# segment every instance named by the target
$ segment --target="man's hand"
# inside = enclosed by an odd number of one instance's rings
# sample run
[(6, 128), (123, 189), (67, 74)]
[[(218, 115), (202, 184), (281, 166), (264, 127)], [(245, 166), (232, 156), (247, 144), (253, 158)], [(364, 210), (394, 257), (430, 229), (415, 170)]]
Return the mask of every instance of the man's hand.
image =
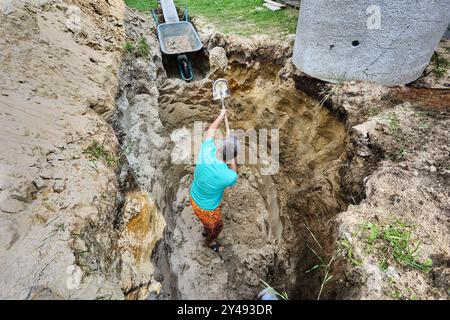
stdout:
[(207, 131), (205, 139), (213, 138), (215, 133), (215, 132), (223, 119), (225, 118), (227, 111), (227, 109), (222, 109), (219, 115), (216, 119), (210, 126)]

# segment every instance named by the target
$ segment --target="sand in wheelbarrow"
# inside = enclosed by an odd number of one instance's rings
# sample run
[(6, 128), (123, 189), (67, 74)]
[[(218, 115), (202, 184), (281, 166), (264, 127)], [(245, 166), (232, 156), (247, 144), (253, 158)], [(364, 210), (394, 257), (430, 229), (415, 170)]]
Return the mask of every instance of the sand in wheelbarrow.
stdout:
[(194, 48), (188, 38), (184, 36), (176, 36), (168, 38), (168, 39), (165, 44), (166, 46), (166, 50), (169, 54), (173, 54), (187, 52), (193, 51)]

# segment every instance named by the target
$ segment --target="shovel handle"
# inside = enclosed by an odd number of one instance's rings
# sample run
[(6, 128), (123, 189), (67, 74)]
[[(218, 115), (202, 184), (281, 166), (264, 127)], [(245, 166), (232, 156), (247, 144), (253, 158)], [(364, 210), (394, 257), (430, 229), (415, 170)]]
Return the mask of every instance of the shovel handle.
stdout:
[(229, 127), (228, 122), (227, 115), (225, 115), (225, 119), (226, 131), (227, 136), (229, 136)]
[[(228, 137), (229, 135), (229, 128), (227, 115), (225, 113), (225, 117), (226, 133)], [(224, 103), (224, 98), (221, 99), (222, 105), (222, 109), (224, 110), (226, 109)]]

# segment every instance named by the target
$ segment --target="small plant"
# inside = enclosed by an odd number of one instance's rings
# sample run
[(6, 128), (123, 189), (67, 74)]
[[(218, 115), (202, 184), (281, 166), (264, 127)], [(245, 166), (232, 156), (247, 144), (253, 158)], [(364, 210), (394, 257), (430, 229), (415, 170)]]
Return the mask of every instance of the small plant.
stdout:
[(439, 56), (438, 53), (435, 52), (432, 57), (431, 61), (435, 64), (435, 68), (432, 70), (434, 74), (438, 77), (443, 77), (447, 72), (450, 67), (450, 62), (443, 57)]
[(351, 245), (347, 239), (344, 239), (340, 241), (341, 248), (342, 248), (347, 258), (353, 265), (357, 266), (361, 266), (362, 264), (362, 262), (356, 259), (355, 259), (352, 246)]
[(402, 144), (400, 144), (400, 145), (394, 153), (393, 156), (393, 160), (398, 162), (404, 160), (406, 158), (406, 154), (407, 154), (405, 146)]
[(398, 119), (396, 115), (392, 113), (388, 117), (388, 122), (389, 130), (392, 135), (395, 135), (398, 131), (400, 124)]
[(391, 161), (396, 162), (400, 162), (406, 159), (407, 154), (407, 150), (403, 142), (399, 142), (399, 145), (394, 148), (389, 154), (389, 157)]
[(123, 50), (131, 54), (131, 53), (136, 52), (136, 55), (140, 57), (148, 57), (150, 53), (150, 48), (145, 38), (141, 37), (136, 46), (132, 41), (128, 41), (123, 45)]
[(279, 296), (281, 299), (285, 300), (289, 300), (287, 292), (285, 291), (281, 293), (280, 293), (273, 288), (266, 282), (264, 280), (260, 279), (260, 280), (268, 291), (269, 291), (274, 295)]
[(366, 224), (366, 228), (369, 230), (369, 234), (367, 238), (368, 243), (372, 244), (374, 241), (378, 236), (380, 233), (380, 229), (378, 225), (369, 222), (369, 223)]
[(373, 106), (369, 108), (368, 112), (370, 116), (375, 116), (380, 113), (381, 109), (380, 111), (380, 107), (376, 106)]
[[(324, 272), (319, 291), (317, 298), (317, 300), (319, 300), (326, 285), (333, 277), (331, 273), (331, 265), (334, 260), (335, 257), (333, 253), (333, 255), (330, 259), (328, 263), (312, 248), (308, 245), (307, 246), (314, 255), (318, 258), (319, 261), (320, 262), (309, 269), (305, 272), (306, 274), (312, 272), (312, 271), (317, 269), (322, 268)], [(312, 232), (308, 227), (306, 227), (315, 242), (320, 248), (324, 248), (322, 246)]]
[[(386, 292), (388, 296), (392, 299), (397, 300), (417, 300), (417, 297), (413, 290), (407, 287), (397, 288), (398, 287), (393, 287), (392, 289)], [(393, 285), (395, 282), (394, 280)]]
[(95, 166), (96, 161), (102, 160), (106, 161), (104, 162), (109, 166), (117, 165), (120, 159), (120, 156), (117, 156), (107, 151), (102, 144), (95, 140), (93, 140), (89, 146), (83, 151), (83, 154), (85, 154), (87, 159), (94, 164), (94, 168)]
[(145, 38), (143, 37), (141, 37), (138, 43), (137, 50), (138, 56), (143, 57), (148, 57), (150, 53), (150, 48)]
[(397, 290), (393, 290), (389, 292), (389, 296), (390, 298), (395, 300), (399, 300), (403, 298), (403, 296), (401, 292)]
[(123, 50), (131, 54), (134, 51), (135, 47), (133, 43), (129, 41), (127, 41), (123, 46)]
[(331, 271), (330, 266), (333, 260), (333, 256), (332, 258), (326, 266), (325, 269), (325, 273), (323, 278), (321, 284), (320, 290), (318, 294), (317, 300), (320, 300), (321, 295), (326, 284), (331, 280), (333, 276), (331, 273)]
[(388, 260), (391, 258), (400, 264), (427, 273), (432, 265), (432, 260), (429, 258), (421, 262), (419, 261), (416, 253), (419, 247), (419, 242), (414, 242), (411, 234), (410, 227), (406, 224), (396, 220), (394, 223), (383, 227), (371, 222), (365, 223), (363, 226), (366, 231), (366, 242), (378, 255), (379, 265), (382, 270), (386, 270), (388, 266)]

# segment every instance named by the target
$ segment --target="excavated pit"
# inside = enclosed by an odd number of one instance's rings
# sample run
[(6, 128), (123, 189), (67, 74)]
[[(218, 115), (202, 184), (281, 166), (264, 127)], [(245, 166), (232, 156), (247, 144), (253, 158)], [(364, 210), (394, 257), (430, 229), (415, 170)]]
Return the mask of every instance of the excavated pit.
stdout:
[[(280, 291), (287, 291), (291, 299), (317, 299), (325, 271), (320, 267), (310, 272), (305, 272), (319, 263), (318, 256), (325, 261), (329, 259), (335, 248), (332, 218), (347, 206), (341, 194), (339, 169), (344, 159), (347, 139), (343, 122), (328, 109), (295, 88), (294, 81), (281, 76), (290, 62), (286, 57), (263, 60), (263, 55), (249, 54), (238, 46), (227, 52), (228, 67), (223, 75), (209, 69), (208, 54), (220, 39), (213, 37), (214, 44), (204, 42), (206, 52), (202, 54), (204, 79), (188, 83), (174, 77), (160, 53), (156, 51), (150, 59), (128, 57), (123, 62), (118, 100), (118, 131), (122, 132), (121, 143), (128, 148), (127, 158), (137, 184), (148, 193), (158, 208), (157, 214), (164, 217), (166, 227), (152, 254), (152, 263), (155, 267), (154, 279), (163, 285), (160, 294), (150, 298), (167, 299), (253, 299), (262, 288), (261, 280), (268, 282)], [(273, 175), (262, 175), (267, 162), (240, 165), (238, 184), (224, 193), (223, 203), (224, 230), (219, 238), (227, 250), (219, 255), (204, 247), (200, 223), (195, 217), (189, 204), (189, 187), (192, 180), (194, 156), (187, 151), (198, 148), (192, 135), (195, 122), (202, 122), (205, 127), (217, 116), (221, 106), (212, 100), (212, 83), (220, 74), (229, 80), (232, 95), (227, 101), (230, 125), (233, 129), (250, 130), (268, 129), (268, 153), (275, 147), (270, 129), (279, 129), (279, 168)], [(340, 290), (336, 276), (323, 290), (321, 298), (335, 298)], [(128, 37), (139, 38), (138, 24), (128, 24)], [(147, 39), (152, 47), (159, 45), (153, 35)], [(240, 141), (249, 146), (249, 136)], [(276, 50), (265, 43), (264, 50)], [(140, 21), (143, 30), (149, 27)]]
[[(277, 288), (288, 291), (292, 298), (315, 298), (323, 275), (319, 273), (305, 275), (305, 271), (319, 262), (307, 245), (316, 246), (307, 228), (317, 237), (322, 247), (313, 249), (325, 259), (333, 246), (333, 241), (327, 221), (346, 206), (340, 195), (338, 168), (344, 154), (346, 139), (344, 125), (333, 115), (315, 101), (295, 89), (292, 84), (282, 83), (277, 76), (281, 66), (273, 64), (256, 64), (250, 68), (236, 61), (231, 61), (226, 76), (230, 83), (232, 96), (227, 102), (230, 123), (234, 129), (279, 129), (280, 168), (275, 175), (260, 175), (261, 165), (240, 165), (239, 170), (240, 179), (237, 186), (225, 193), (223, 211), (225, 226), (221, 240), (227, 247), (227, 251), (220, 258), (201, 247), (200, 224), (193, 218), (188, 202), (188, 188), (192, 178), (193, 165), (178, 165), (168, 174), (172, 208), (165, 216), (170, 221), (165, 240), (166, 244), (175, 242), (175, 247), (169, 255), (170, 265), (175, 274), (170, 280), (178, 283), (179, 298), (254, 298), (260, 287), (259, 279), (275, 283)], [(210, 85), (189, 85), (168, 81), (160, 89), (159, 114), (164, 127), (170, 132), (184, 128), (192, 130), (193, 121), (210, 122), (219, 111), (217, 103), (211, 102)], [(166, 253), (168, 247), (164, 246), (162, 252)]]

